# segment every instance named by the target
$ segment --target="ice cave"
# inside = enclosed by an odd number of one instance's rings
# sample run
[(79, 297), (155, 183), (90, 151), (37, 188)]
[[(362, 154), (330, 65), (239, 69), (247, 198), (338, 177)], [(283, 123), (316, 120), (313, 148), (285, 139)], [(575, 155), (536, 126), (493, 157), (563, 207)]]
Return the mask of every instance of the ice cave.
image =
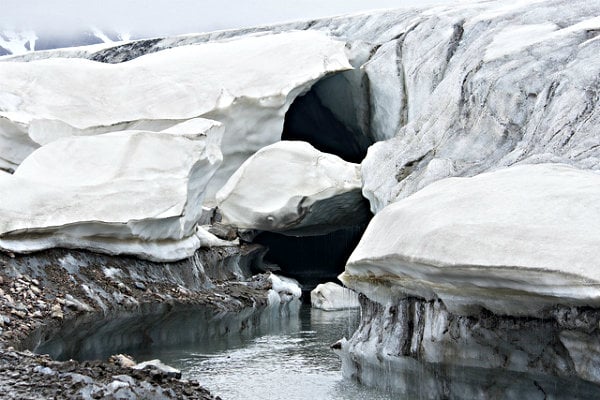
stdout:
[(0, 56), (0, 375), (1, 397), (25, 399), (58, 398), (324, 399), (490, 399), (600, 398), (600, 196), (600, 3), (583, 0), (469, 0), (203, 33), (112, 41), (77, 47), (36, 50), (34, 34), (7, 34), (0, 23), (0, 46), (16, 52)]

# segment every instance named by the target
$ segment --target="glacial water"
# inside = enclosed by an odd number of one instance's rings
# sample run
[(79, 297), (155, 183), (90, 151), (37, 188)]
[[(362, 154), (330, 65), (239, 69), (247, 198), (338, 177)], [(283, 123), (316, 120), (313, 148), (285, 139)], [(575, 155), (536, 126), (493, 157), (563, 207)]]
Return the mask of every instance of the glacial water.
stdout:
[(214, 394), (226, 400), (279, 399), (293, 400), (362, 399), (391, 399), (391, 395), (361, 386), (354, 382), (342, 378), (340, 360), (328, 347), (343, 336), (349, 337), (357, 327), (359, 316), (358, 310), (328, 312), (311, 308), (307, 305), (302, 305), (299, 310), (268, 321), (263, 316), (261, 324), (250, 330), (251, 334), (227, 334), (211, 336), (202, 341), (178, 347), (153, 348), (151, 353), (139, 352), (132, 354), (138, 359), (160, 358), (164, 362), (181, 370), (185, 378), (197, 379)]
[[(581, 380), (459, 366), (438, 368), (427, 364), (395, 373), (400, 382), (409, 384), (399, 394), (365, 387), (342, 377), (340, 360), (328, 347), (338, 339), (351, 336), (359, 321), (359, 310), (327, 312), (311, 308), (296, 301), (282, 309), (275, 307), (258, 310), (246, 309), (236, 313), (226, 312), (215, 315), (214, 310), (201, 308), (156, 310), (152, 314), (122, 316), (108, 320), (92, 316), (65, 324), (62, 330), (34, 349), (40, 353), (47, 353), (57, 360), (105, 360), (112, 354), (124, 353), (131, 355), (139, 362), (159, 358), (165, 363), (181, 370), (184, 378), (196, 379), (205, 387), (225, 400), (280, 399), (292, 400), (425, 399), (444, 396), (440, 394), (424, 372), (433, 368), (434, 379), (442, 381), (459, 398), (540, 398), (542, 386), (549, 398), (598, 398), (596, 385)], [(391, 382), (383, 377), (382, 387), (390, 387)]]

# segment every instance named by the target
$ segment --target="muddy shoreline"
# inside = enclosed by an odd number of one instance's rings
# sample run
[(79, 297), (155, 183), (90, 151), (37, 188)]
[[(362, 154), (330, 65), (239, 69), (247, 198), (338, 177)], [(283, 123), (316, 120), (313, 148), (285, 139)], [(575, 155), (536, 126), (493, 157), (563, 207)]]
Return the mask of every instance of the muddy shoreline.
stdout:
[(200, 249), (193, 258), (174, 263), (154, 263), (133, 258), (102, 255), (84, 251), (56, 249), (28, 255), (0, 253), (0, 387), (6, 398), (30, 399), (51, 398), (169, 398), (214, 399), (200, 382), (182, 379), (177, 375), (160, 368), (151, 366), (140, 370), (133, 369), (118, 359), (91, 361), (57, 361), (46, 355), (35, 354), (30, 351), (59, 333), (64, 324), (74, 324), (77, 320), (110, 319), (125, 316), (141, 316), (180, 310), (202, 309), (215, 314), (252, 309), (260, 310), (266, 307), (271, 284), (266, 274), (251, 275), (261, 263), (264, 247), (256, 245), (243, 245), (238, 247)]

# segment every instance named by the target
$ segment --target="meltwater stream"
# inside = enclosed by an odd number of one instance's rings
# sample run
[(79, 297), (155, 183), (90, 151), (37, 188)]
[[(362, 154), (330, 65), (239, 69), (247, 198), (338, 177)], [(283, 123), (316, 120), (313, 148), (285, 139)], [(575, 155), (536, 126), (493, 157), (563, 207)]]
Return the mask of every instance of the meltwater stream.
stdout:
[(92, 316), (65, 323), (61, 330), (42, 341), (33, 351), (45, 353), (59, 360), (105, 360), (112, 354), (124, 353), (132, 356), (139, 362), (158, 358), (165, 363), (181, 370), (184, 378), (197, 380), (213, 394), (227, 400), (244, 399), (328, 400), (385, 399), (398, 398), (391, 394), (362, 386), (342, 377), (341, 361), (330, 349), (330, 345), (343, 337), (349, 338), (357, 328), (360, 317), (359, 310), (325, 311), (314, 309), (296, 300), (281, 308), (277, 306), (258, 310), (246, 309), (236, 313), (225, 312), (215, 315), (214, 310), (201, 308), (156, 310), (152, 313), (124, 315), (109, 320)]
[(190, 345), (153, 349), (151, 354), (141, 352), (133, 354), (137, 360), (156, 358), (182, 371), (184, 377), (197, 379), (215, 395), (221, 396), (224, 400), (279, 399), (293, 400), (362, 399), (391, 399), (391, 395), (361, 386), (352, 381), (341, 378), (341, 361), (329, 348), (330, 344), (345, 336), (349, 337), (358, 326), (359, 310), (330, 311), (326, 312), (303, 304), (297, 312), (293, 312), (272, 323), (262, 325), (250, 335), (223, 335)]

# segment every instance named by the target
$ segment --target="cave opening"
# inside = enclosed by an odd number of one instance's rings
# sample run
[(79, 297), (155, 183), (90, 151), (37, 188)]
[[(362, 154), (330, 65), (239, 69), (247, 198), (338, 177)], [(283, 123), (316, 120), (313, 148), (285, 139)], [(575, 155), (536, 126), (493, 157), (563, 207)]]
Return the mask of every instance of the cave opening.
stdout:
[(343, 74), (337, 74), (323, 79), (315, 84), (308, 92), (296, 98), (293, 102), (285, 115), (281, 140), (300, 140), (308, 142), (320, 151), (334, 154), (349, 162), (360, 163), (364, 158), (368, 148), (373, 142), (360, 123), (360, 115), (358, 102), (354, 97), (351, 81), (345, 79)]
[[(334, 154), (348, 162), (361, 163), (372, 141), (361, 126), (359, 106), (353, 81), (342, 73), (327, 77), (318, 82), (305, 94), (296, 98), (285, 115), (281, 140), (300, 140), (308, 142), (320, 151)], [(338, 230), (317, 236), (293, 236), (270, 232), (262, 232), (254, 238), (254, 242), (269, 247), (264, 260), (276, 264), (281, 268), (281, 274), (299, 280), (305, 294), (321, 283), (332, 281), (339, 283), (337, 276), (344, 271), (346, 262), (359, 241), (372, 215), (369, 209), (369, 202), (364, 198), (364, 211), (369, 217), (361, 220), (355, 225), (342, 227)], [(304, 299), (309, 300), (310, 296), (304, 295)]]
[[(344, 271), (346, 262), (362, 236), (368, 224), (361, 224), (317, 236), (288, 236), (283, 234), (270, 232), (263, 232), (255, 237), (254, 242), (266, 246), (268, 250), (264, 258), (269, 263), (276, 264), (281, 270), (282, 275), (295, 279), (299, 282), (304, 293), (309, 292), (321, 283), (330, 282), (340, 283), (336, 277)], [(304, 300), (309, 300), (309, 296), (303, 295)]]

